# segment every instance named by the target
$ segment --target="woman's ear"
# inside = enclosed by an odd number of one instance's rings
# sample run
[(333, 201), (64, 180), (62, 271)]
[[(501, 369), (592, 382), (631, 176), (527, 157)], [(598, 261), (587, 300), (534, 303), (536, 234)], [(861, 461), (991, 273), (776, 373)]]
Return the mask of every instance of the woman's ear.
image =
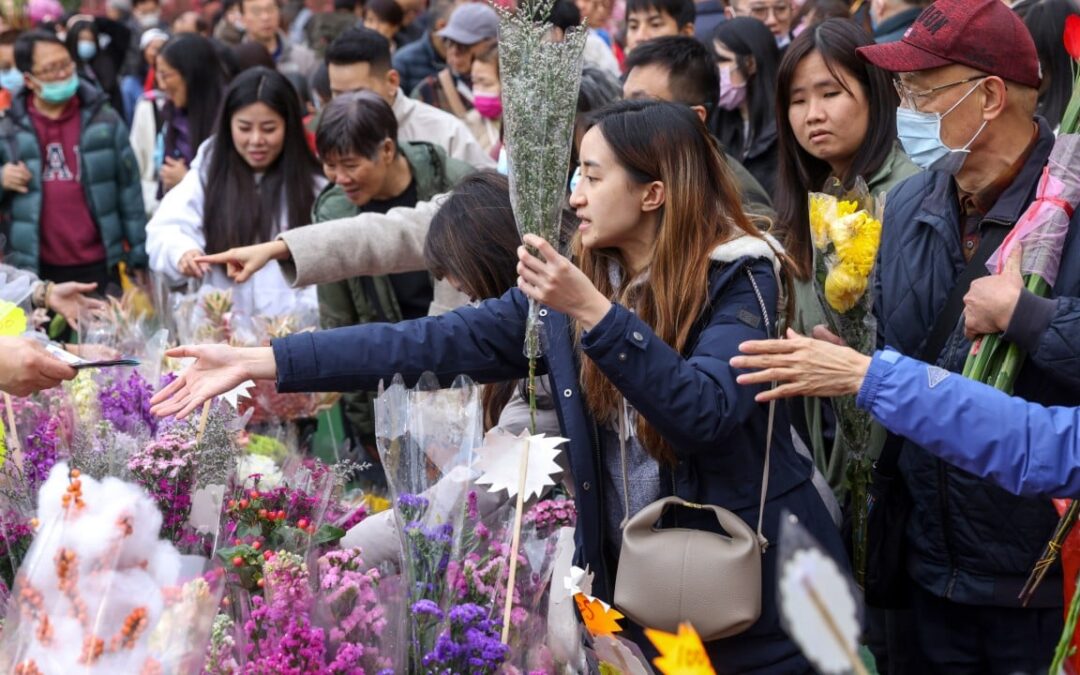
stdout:
[(646, 186), (642, 196), (641, 207), (642, 212), (652, 212), (661, 208), (664, 204), (666, 200), (666, 191), (664, 183), (660, 181), (653, 181)]
[(397, 149), (395, 141), (392, 139), (388, 138), (383, 141), (380, 151), (380, 155), (383, 162), (389, 165), (394, 161), (397, 153)]
[(756, 61), (753, 55), (746, 55), (744, 63), (744, 68), (748, 80), (755, 75), (757, 70)]

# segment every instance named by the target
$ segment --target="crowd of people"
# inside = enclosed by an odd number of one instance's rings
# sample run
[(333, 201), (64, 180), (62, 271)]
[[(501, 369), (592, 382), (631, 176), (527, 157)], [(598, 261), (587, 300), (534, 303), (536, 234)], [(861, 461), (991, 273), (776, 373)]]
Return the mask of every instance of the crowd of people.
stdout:
[[(594, 593), (612, 600), (625, 521), (648, 504), (667, 495), (727, 508), (775, 542), (783, 510), (795, 513), (828, 553), (848, 567), (841, 522), (854, 510), (832, 398), (851, 395), (882, 424), (867, 452), (893, 447), (912, 507), (904, 535), (905, 607), (871, 607), (864, 620), (867, 660), (881, 673), (1045, 673), (1064, 624), (1061, 568), (1056, 565), (1026, 605), (1016, 598), (1059, 520), (1047, 497), (1077, 494), (1080, 387), (1080, 267), (1070, 264), (1080, 241), (1070, 229), (1051, 300), (1026, 291), (1018, 270), (990, 277), (979, 271), (996, 229), (1012, 227), (1034, 199), (1073, 88), (1072, 60), (1061, 39), (1066, 17), (1080, 13), (1074, 0), (717, 0), (554, 0), (540, 17), (556, 42), (574, 30), (587, 30), (561, 233), (555, 241), (519, 235), (511, 206), (499, 55), (499, 11), (513, 8), (513, 0), (336, 0), (322, 12), (295, 0), (225, 0), (173, 15), (156, 0), (108, 0), (104, 14), (67, 13), (53, 0), (33, 0), (0, 31), (0, 214), (6, 275), (33, 274), (33, 305), (63, 316), (71, 327), (130, 282), (180, 293), (202, 288), (230, 290), (236, 311), (268, 316), (316, 305), (322, 329), (278, 339), (268, 348), (181, 346), (170, 354), (196, 361), (156, 397), (155, 413), (186, 415), (247, 379), (275, 379), (279, 391), (347, 391), (340, 404), (349, 443), (378, 465), (371, 391), (398, 372), (411, 384), (429, 370), (446, 386), (459, 374), (483, 383), (486, 427), (521, 415), (528, 362), (521, 350), (530, 300), (542, 304), (541, 427), (568, 438), (565, 488), (577, 500), (577, 558), (595, 574)], [(871, 290), (879, 353), (863, 355), (837, 343), (819, 296), (807, 195), (835, 182), (849, 189), (860, 183), (884, 203), (881, 241)], [(777, 553), (764, 552), (761, 618), (746, 632), (705, 645), (718, 672), (796, 673), (811, 667), (782, 627), (776, 603)], [(23, 396), (76, 376), (32, 338), (1, 338), (0, 390)], [(1011, 398), (959, 376), (974, 336), (998, 332), (1028, 353)], [(762, 462), (768, 460), (768, 493), (759, 507)], [(639, 626), (627, 632), (649, 652)]]

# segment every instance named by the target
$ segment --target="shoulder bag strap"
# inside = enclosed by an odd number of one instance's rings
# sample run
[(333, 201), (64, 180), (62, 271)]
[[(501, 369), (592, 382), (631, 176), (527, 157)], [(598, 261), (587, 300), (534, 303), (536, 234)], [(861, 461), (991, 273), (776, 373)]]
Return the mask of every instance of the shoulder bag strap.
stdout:
[[(774, 428), (776, 401), (772, 400), (769, 406), (764, 464), (759, 504), (759, 514), (756, 531), (762, 554), (767, 550), (769, 543), (763, 533), (763, 526), (764, 512), (768, 489), (771, 449), (774, 432)], [(753, 273), (749, 266), (743, 267), (752, 286), (762, 314), (766, 331), (768, 337), (772, 338), (772, 326), (763, 296), (754, 278)], [(774, 382), (770, 387), (776, 387)]]
[(451, 75), (450, 76), (449, 68), (445, 68), (439, 72), (437, 77), (447, 99), (447, 101), (454, 115), (459, 118), (464, 118), (467, 111)]
[[(974, 280), (989, 275), (985, 262), (1001, 244), (1012, 226), (1008, 224), (993, 222), (987, 224), (976, 252), (951, 290), (944, 306), (937, 316), (920, 356), (921, 360), (931, 364), (935, 363), (949, 337), (953, 332), (964, 308), (963, 299)], [(903, 439), (890, 433), (876, 464), (876, 468), (887, 476), (895, 475)]]

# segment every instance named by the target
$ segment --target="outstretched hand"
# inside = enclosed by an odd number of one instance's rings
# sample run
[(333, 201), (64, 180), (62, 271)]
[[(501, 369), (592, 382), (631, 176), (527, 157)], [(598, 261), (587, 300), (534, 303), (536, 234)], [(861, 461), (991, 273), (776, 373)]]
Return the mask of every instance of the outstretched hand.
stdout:
[(64, 282), (53, 285), (49, 297), (49, 308), (62, 316), (71, 328), (78, 330), (78, 320), (81, 313), (86, 312), (96, 312), (105, 310), (108, 306), (105, 301), (86, 295), (97, 289), (97, 283)]
[(179, 346), (167, 351), (166, 356), (177, 358), (193, 358), (197, 359), (179, 377), (151, 398), (151, 413), (159, 417), (174, 415), (179, 419), (184, 419), (206, 401), (232, 390), (248, 379), (273, 379), (277, 374), (271, 347), (249, 348), (233, 347), (226, 345)]
[(549, 243), (539, 236), (528, 234), (523, 237), (526, 245), (534, 247), (542, 257), (533, 256), (524, 245), (518, 248), (519, 263), (517, 267), (519, 288), (529, 297), (579, 321), (585, 329), (589, 330), (605, 316), (611, 307), (611, 302), (594, 286), (589, 278), (571, 261), (557, 252)]
[(730, 365), (735, 368), (755, 370), (738, 376), (738, 383), (744, 385), (766, 384), (776, 382), (778, 386), (761, 392), (755, 397), (758, 402), (801, 396), (808, 397), (831, 397), (858, 393), (872, 359), (852, 349), (823, 340), (805, 337), (788, 328), (786, 339), (748, 341), (741, 344), (739, 348), (744, 355), (731, 358)]
[(278, 240), (242, 247), (232, 248), (224, 252), (210, 255), (202, 255), (194, 258), (193, 262), (197, 264), (210, 264), (225, 265), (227, 276), (238, 283), (245, 282), (272, 260), (285, 260), (290, 258), (290, 252), (285, 242)]

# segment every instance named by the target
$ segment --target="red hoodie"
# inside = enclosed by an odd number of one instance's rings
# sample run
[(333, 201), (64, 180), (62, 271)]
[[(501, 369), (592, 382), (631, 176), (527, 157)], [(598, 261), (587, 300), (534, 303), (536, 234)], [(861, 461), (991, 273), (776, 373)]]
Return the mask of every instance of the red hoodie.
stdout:
[(37, 134), (42, 161), (42, 197), (39, 224), (40, 249), (39, 258), (42, 263), (54, 266), (79, 266), (105, 262), (106, 252), (100, 233), (91, 213), (81, 182), (80, 141), (81, 129), (80, 100), (74, 96), (57, 119), (48, 118), (36, 110), (31, 93), (27, 100), (27, 108)]

